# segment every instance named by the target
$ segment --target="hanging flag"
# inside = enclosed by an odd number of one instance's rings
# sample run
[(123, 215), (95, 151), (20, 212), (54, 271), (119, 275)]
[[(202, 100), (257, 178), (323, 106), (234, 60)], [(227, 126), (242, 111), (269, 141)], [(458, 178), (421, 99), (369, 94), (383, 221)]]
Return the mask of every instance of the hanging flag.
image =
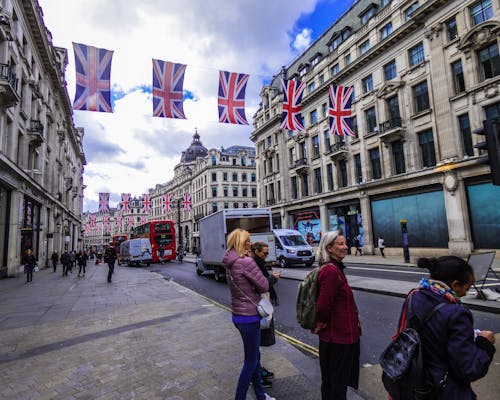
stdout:
[(132, 216), (128, 216), (128, 226), (130, 230), (134, 225), (134, 217)]
[(183, 85), (184, 75), (187, 65), (174, 63), (153, 59), (153, 83), (152, 87), (153, 99), (153, 116), (157, 117), (186, 119), (183, 109)]
[(143, 194), (141, 202), (141, 211), (144, 213), (149, 213), (149, 212), (151, 208), (151, 204), (150, 195), (148, 194)]
[(337, 86), (330, 85), (329, 90), (329, 107), (328, 111), (329, 121), (329, 133), (332, 135), (339, 135), (356, 136), (356, 133), (352, 130), (351, 119), (351, 107), (353, 87)]
[(305, 131), (303, 124), (303, 119), (301, 115), (302, 105), (302, 95), (305, 88), (305, 83), (294, 80), (282, 80), (283, 96), (283, 110), (281, 124), (281, 129), (286, 129), (300, 131)]
[(120, 207), (122, 212), (130, 212), (130, 200), (131, 194), (127, 193), (123, 193), (121, 194), (121, 198)]
[(104, 215), (103, 218), (103, 226), (106, 232), (110, 232), (111, 228), (111, 223), (110, 225), (109, 217), (108, 215)]
[(96, 216), (95, 215), (91, 215), (90, 218), (90, 227), (93, 228), (94, 228), (96, 220)]
[(102, 231), (102, 226), (101, 224), (97, 224), (96, 228), (98, 236)]
[(184, 209), (185, 212), (188, 212), (192, 210), (192, 197), (190, 193), (184, 193), (183, 196), (183, 200), (182, 202)]
[(249, 74), (241, 74), (224, 71), (219, 71), (219, 85), (218, 100), (219, 122), (226, 123), (248, 125), (245, 114), (245, 95), (246, 85), (249, 78)]
[(122, 216), (118, 214), (116, 217), (115, 222), (115, 226), (121, 230), (122, 220)]
[(99, 193), (99, 211), (104, 213), (110, 211), (109, 208), (109, 198), (110, 194), (108, 193)]
[(77, 43), (73, 43), (73, 47), (75, 56), (76, 82), (75, 96), (73, 106), (73, 110), (79, 110), (105, 112), (113, 112), (110, 97), (110, 74), (113, 51), (108, 50)]
[(162, 199), (163, 211), (166, 212), (171, 212), (172, 208), (173, 195), (166, 193), (168, 194), (164, 194)]
[(143, 214), (140, 218), (140, 224), (142, 225), (146, 223), (147, 222), (145, 214), (144, 216)]

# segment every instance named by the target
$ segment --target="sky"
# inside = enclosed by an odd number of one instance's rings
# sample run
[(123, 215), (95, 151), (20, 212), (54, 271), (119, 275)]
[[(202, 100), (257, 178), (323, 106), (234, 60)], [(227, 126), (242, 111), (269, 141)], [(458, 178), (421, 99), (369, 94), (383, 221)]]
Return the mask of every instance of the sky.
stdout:
[[(174, 177), (174, 167), (180, 162), (181, 152), (190, 146), (196, 128), (206, 149), (238, 145), (251, 146), (252, 118), (258, 108), (261, 87), (280, 71), (281, 66), (288, 65), (319, 37), (349, 8), (354, 0), (70, 0), (38, 0), (44, 15), (45, 25), (51, 33), (54, 46), (68, 48), (68, 64), (65, 75), (70, 101), (74, 101), (75, 87), (75, 66), (72, 42), (85, 44), (114, 51), (111, 67), (111, 85), (113, 113), (104, 113), (74, 110), (75, 126), (84, 128), (83, 146), (87, 164), (84, 170), (84, 198), (83, 211), (97, 212), (98, 208), (98, 192), (110, 193), (110, 206), (115, 207), (124, 193), (140, 196), (158, 184), (166, 183)], [(152, 59), (187, 64), (184, 80), (184, 110), (187, 120), (152, 117)], [(218, 123), (217, 104), (219, 70), (249, 74), (245, 99), (245, 109), (248, 126)]]

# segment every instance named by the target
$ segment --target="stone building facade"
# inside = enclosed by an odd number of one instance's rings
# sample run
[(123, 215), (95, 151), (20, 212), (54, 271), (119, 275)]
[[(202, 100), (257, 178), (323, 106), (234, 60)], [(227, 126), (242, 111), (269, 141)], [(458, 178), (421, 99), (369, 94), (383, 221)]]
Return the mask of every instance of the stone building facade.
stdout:
[[(184, 247), (191, 251), (199, 248), (199, 220), (212, 213), (225, 208), (246, 208), (257, 207), (257, 181), (255, 167), (255, 148), (237, 145), (219, 149), (206, 149), (200, 140), (200, 136), (196, 130), (190, 145), (182, 154), (180, 162), (174, 167), (174, 178), (164, 184), (159, 184), (154, 188), (149, 190), (152, 202), (152, 213), (148, 219), (153, 220), (169, 219), (175, 221), (177, 243), (182, 243)], [(163, 212), (162, 197), (165, 193), (173, 194), (173, 206), (171, 212)], [(182, 200), (184, 193), (191, 193), (192, 205), (192, 211), (188, 212), (184, 211)]]
[(81, 215), (83, 196), (83, 169), (86, 162), (82, 144), (84, 130), (74, 126), (72, 108), (66, 88), (64, 74), (67, 63), (67, 50), (53, 45), (51, 34), (44, 24), (42, 11), (37, 0), (0, 0), (0, 277), (10, 276), (17, 273), (21, 256), (26, 249), (32, 248), (40, 266), (46, 265), (52, 252), (78, 248), (81, 244)]
[[(480, 163), (481, 154), (474, 144), (485, 139), (472, 133), (487, 119), (500, 118), (500, 0), (359, 0), (301, 55), (279, 73), (261, 91), (262, 102), (254, 118), (254, 128), (251, 137), (256, 146), (259, 205), (271, 206), (275, 225), (313, 230), (317, 242), (322, 231), (342, 228), (348, 238), (359, 237), (367, 252), (373, 252), (379, 235), (384, 237), (388, 254), (401, 254), (404, 241), (408, 239), (412, 256), (450, 254), (464, 256), (472, 251), (500, 248), (500, 210), (497, 205), (500, 194), (500, 187), (492, 185), (489, 167)], [(329, 135), (328, 103), (330, 86), (353, 86), (352, 121), (356, 137)], [(283, 101), (281, 78), (298, 80), (305, 83), (302, 104), (305, 132), (280, 129)], [(403, 223), (408, 235), (401, 234)]]

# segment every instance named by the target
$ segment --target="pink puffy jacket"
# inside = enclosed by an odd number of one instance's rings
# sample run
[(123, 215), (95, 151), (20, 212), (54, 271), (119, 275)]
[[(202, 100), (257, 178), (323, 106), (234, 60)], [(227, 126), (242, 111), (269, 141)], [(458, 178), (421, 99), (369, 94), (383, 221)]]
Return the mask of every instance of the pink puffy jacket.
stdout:
[(231, 293), (231, 301), (232, 313), (236, 315), (252, 316), (258, 314), (256, 306), (260, 300), (260, 293), (269, 291), (269, 284), (252, 257), (248, 256), (240, 257), (233, 248), (225, 254), (223, 261), (226, 268), (226, 277)]

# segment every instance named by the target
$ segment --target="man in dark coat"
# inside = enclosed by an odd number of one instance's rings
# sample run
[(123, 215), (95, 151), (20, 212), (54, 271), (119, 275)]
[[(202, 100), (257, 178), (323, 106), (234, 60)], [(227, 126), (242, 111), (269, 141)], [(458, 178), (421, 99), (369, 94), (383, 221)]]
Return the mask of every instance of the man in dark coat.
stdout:
[(110, 241), (108, 246), (106, 248), (104, 254), (104, 260), (108, 265), (108, 273), (107, 280), (110, 284), (111, 283), (114, 270), (114, 267), (117, 256), (117, 254), (112, 241)]
[(63, 276), (67, 276), (70, 262), (70, 256), (67, 250), (65, 250), (60, 259), (63, 269)]
[(59, 257), (57, 251), (54, 251), (51, 256), (51, 258), (53, 266), (53, 270), (54, 274), (56, 272), (57, 264), (59, 260)]

